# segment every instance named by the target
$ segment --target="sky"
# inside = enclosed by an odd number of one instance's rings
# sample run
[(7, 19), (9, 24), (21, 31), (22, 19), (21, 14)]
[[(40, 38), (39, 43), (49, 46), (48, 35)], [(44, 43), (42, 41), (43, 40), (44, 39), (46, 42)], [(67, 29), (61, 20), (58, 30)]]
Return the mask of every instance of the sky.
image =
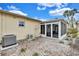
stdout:
[[(63, 14), (65, 10), (68, 10), (75, 9), (79, 10), (79, 3), (0, 3), (0, 10), (4, 10), (14, 13), (26, 16), (27, 17), (28, 17), (40, 20), (44, 21), (49, 20), (58, 19), (56, 18), (60, 19), (64, 18)], [(76, 13), (74, 17), (76, 17), (74, 18), (78, 20), (79, 18), (79, 13), (78, 13), (77, 14)]]

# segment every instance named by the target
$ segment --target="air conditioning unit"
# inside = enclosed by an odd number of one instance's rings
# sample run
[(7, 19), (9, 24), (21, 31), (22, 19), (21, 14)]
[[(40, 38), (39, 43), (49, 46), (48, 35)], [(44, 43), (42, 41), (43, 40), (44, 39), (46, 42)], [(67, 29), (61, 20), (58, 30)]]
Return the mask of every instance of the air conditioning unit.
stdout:
[(17, 43), (16, 40), (16, 36), (12, 34), (10, 35), (4, 35), (2, 38), (2, 43), (1, 41), (2, 45), (3, 48), (14, 45)]

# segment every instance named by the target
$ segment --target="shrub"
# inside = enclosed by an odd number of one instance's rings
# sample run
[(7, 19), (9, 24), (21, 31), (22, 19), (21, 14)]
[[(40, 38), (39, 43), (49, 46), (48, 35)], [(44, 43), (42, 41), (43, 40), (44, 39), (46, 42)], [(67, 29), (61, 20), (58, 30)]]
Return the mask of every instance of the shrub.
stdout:
[(25, 48), (21, 48), (21, 52), (25, 52), (27, 50)]
[(32, 41), (35, 41), (37, 39), (32, 39)]
[(28, 33), (27, 38), (27, 39), (32, 38), (33, 38), (33, 37), (32, 33), (30, 36)]
[(31, 56), (38, 56), (40, 55), (36, 52)]
[(69, 27), (68, 32), (67, 34), (73, 38), (77, 37), (77, 34), (78, 32), (76, 28), (70, 28)]
[(58, 42), (64, 44), (64, 42), (62, 41)]
[(27, 39), (29, 39), (29, 33), (27, 36)]
[(31, 40), (33, 37), (33, 35), (30, 35)]
[(67, 30), (69, 31), (68, 32), (71, 34), (77, 33), (78, 32), (76, 28), (71, 28)]
[(67, 37), (65, 40), (69, 40)]

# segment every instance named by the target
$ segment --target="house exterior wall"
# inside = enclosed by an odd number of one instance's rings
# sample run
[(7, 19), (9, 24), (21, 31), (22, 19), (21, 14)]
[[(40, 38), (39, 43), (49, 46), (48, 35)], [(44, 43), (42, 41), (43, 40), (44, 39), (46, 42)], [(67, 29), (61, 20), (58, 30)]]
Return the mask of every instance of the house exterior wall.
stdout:
[[(7, 14), (3, 13), (1, 14), (0, 12), (0, 41), (1, 43), (2, 36), (12, 34), (16, 35), (18, 41), (19, 40), (26, 38), (28, 34), (33, 34), (33, 37), (36, 37), (40, 35), (40, 22), (38, 22), (36, 21), (23, 18), (14, 16)], [(22, 27), (21, 27), (17, 24), (19, 24), (19, 21), (22, 21), (26, 24)]]

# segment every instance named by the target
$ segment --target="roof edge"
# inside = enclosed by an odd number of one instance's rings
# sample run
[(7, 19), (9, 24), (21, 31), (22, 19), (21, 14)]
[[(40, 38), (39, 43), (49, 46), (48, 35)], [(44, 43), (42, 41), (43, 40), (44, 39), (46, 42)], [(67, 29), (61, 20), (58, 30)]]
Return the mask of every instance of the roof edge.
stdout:
[(29, 17), (18, 14), (14, 13), (8, 11), (0, 10), (0, 13), (10, 14), (11, 15), (18, 16), (24, 18), (35, 21), (42, 22), (41, 20), (34, 19)]

